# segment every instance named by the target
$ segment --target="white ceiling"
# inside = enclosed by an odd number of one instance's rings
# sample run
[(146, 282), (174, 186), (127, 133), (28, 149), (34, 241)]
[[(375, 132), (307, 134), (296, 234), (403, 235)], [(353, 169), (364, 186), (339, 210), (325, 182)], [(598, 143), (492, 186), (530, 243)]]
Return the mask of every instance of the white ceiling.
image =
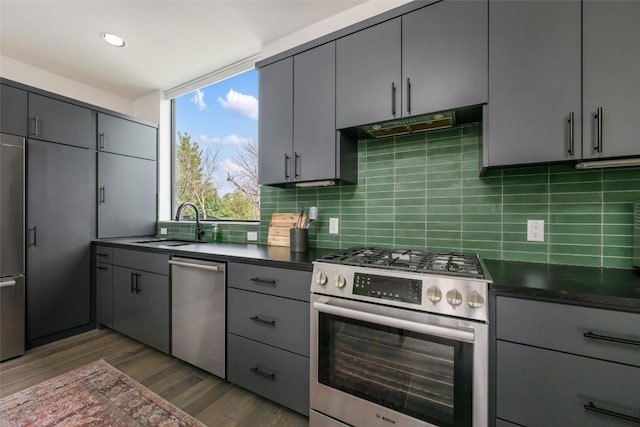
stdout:
[[(70, 0), (0, 0), (0, 54), (129, 99), (136, 99), (153, 91), (169, 89), (259, 53), (265, 45), (317, 22), (365, 2), (365, 0), (187, 0)], [(127, 41), (126, 48), (113, 48), (100, 39), (100, 32), (116, 33)]]

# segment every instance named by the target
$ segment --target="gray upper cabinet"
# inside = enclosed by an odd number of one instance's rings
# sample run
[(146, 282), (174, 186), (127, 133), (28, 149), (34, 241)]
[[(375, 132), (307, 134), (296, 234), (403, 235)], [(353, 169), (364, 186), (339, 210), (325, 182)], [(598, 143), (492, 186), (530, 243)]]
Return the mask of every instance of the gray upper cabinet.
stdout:
[(489, 79), (488, 134), (484, 134), (484, 166), (495, 166), (568, 160), (580, 157), (581, 125), (581, 7), (580, 1), (489, 1)]
[(27, 339), (32, 340), (90, 323), (90, 250), (94, 175), (91, 151), (60, 144), (28, 140), (27, 209)]
[(402, 70), (401, 27), (401, 18), (398, 17), (336, 40), (336, 128), (341, 129), (398, 118), (402, 116), (401, 108), (402, 102), (401, 74)]
[(86, 148), (94, 148), (96, 139), (95, 113), (89, 109), (33, 93), (28, 94), (28, 136), (33, 139), (38, 139)]
[(156, 169), (156, 162), (149, 160), (102, 152), (98, 152), (98, 206), (97, 210), (98, 220), (98, 238), (148, 235), (155, 234), (156, 228), (156, 196), (157, 192)]
[(5, 85), (0, 85), (0, 132), (21, 136), (27, 136), (28, 95), (26, 91)]
[(260, 147), (259, 154), (259, 184), (264, 185), (284, 183), (291, 180), (292, 174), (293, 122), (293, 58), (290, 57), (259, 69), (259, 91), (260, 109), (259, 132)]
[(337, 174), (336, 152), (335, 105), (335, 43), (332, 42), (294, 56), (294, 76), (293, 80), (294, 94), (293, 147), (293, 178), (297, 181), (309, 181), (335, 178)]
[(584, 110), (583, 131), (583, 158), (591, 158), (636, 155), (640, 155), (640, 144), (637, 139), (640, 134), (640, 94), (638, 90), (640, 83), (640, 26), (637, 21), (640, 16), (640, 1), (584, 1), (583, 6), (583, 93)]
[(157, 132), (156, 128), (121, 118), (102, 113), (98, 113), (98, 133), (97, 146), (98, 150), (107, 152), (120, 154), (143, 158), (152, 160), (156, 160)]
[(403, 96), (402, 115), (407, 116), (428, 113), (454, 108), (486, 103), (488, 96), (488, 1), (452, 1), (446, 0), (415, 11), (402, 16), (402, 50)]

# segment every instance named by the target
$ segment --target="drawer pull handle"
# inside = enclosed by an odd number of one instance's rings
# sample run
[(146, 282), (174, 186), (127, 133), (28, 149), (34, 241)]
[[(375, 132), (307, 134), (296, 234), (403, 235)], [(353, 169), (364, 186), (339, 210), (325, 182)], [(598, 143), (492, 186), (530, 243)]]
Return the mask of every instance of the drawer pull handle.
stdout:
[(104, 257), (108, 257), (108, 254), (104, 253), (96, 253), (96, 256)]
[(276, 280), (266, 279), (256, 277), (249, 279), (252, 281), (261, 284), (263, 284), (275, 286), (276, 284)]
[(97, 269), (102, 270), (108, 270), (108, 268), (106, 267), (100, 266), (96, 266)]
[(598, 334), (588, 331), (583, 334), (585, 338), (587, 338), (624, 344), (636, 346), (640, 346), (640, 341), (622, 338), (612, 337)]
[(267, 324), (273, 326), (275, 326), (275, 320), (270, 320), (262, 318), (258, 316), (253, 316), (249, 318), (256, 322)]
[(257, 366), (253, 368), (250, 368), (250, 371), (256, 374), (271, 380), (275, 382), (275, 373), (273, 372), (267, 372), (261, 369), (261, 368)]
[(627, 421), (636, 423), (640, 424), (640, 418), (631, 416), (608, 410), (596, 407), (594, 403), (590, 401), (589, 403), (584, 405), (584, 407), (586, 410), (609, 416)]

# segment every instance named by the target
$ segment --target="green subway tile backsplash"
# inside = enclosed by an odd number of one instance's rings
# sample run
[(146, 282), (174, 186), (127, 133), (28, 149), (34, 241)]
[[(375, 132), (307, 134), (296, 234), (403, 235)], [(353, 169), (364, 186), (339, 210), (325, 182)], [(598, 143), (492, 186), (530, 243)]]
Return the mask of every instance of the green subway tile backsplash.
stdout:
[[(382, 246), (479, 253), (484, 258), (622, 268), (631, 268), (631, 201), (640, 200), (640, 167), (579, 171), (567, 164), (489, 170), (484, 177), (479, 177), (479, 156), (480, 128), (477, 123), (450, 129), (383, 139), (359, 141), (359, 184), (307, 189), (261, 187), (261, 222), (257, 224), (220, 224), (224, 241), (245, 242), (247, 231), (258, 231), (260, 243), (266, 244), (269, 220), (274, 212), (296, 212), (300, 207), (318, 206), (319, 220), (311, 225), (309, 246), (328, 248), (344, 248), (354, 246)], [(526, 219), (545, 219), (545, 242), (526, 242)], [(157, 227), (168, 227), (169, 235), (190, 238), (193, 233), (193, 225), (162, 222)], [(328, 233), (329, 217), (340, 218), (340, 232), (337, 236)], [(211, 225), (205, 225), (208, 239), (211, 235)]]

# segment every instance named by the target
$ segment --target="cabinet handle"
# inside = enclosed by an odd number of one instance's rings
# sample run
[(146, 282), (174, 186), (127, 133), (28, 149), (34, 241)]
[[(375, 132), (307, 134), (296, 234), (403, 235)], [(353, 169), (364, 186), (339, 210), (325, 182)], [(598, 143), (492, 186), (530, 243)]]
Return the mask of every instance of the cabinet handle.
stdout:
[(29, 246), (37, 247), (37, 227), (35, 226), (30, 229), (30, 230), (33, 234), (33, 239)]
[(255, 278), (251, 278), (250, 280), (259, 284), (262, 284), (276, 286), (276, 280), (259, 278), (260, 277), (253, 277)]
[(584, 405), (584, 407), (586, 410), (605, 415), (631, 422), (640, 424), (640, 418), (631, 416), (608, 410), (596, 407), (594, 403), (590, 401), (589, 403)]
[(411, 78), (407, 77), (407, 113), (410, 114), (411, 112), (411, 86), (410, 79)]
[(33, 136), (38, 136), (38, 116), (36, 115), (35, 114), (33, 118), (29, 118), (34, 122), (34, 132), (30, 134)]
[(106, 267), (100, 266), (96, 266), (97, 269), (102, 270), (108, 270), (108, 268)]
[(392, 116), (396, 117), (396, 87), (394, 82), (393, 81), (391, 85), (392, 95)]
[(99, 202), (100, 204), (104, 204), (106, 200), (106, 194), (105, 196), (106, 191), (104, 186), (99, 188)]
[(299, 167), (300, 169), (301, 159), (301, 155), (296, 152), (294, 152), (294, 175), (297, 180), (300, 176)]
[(99, 147), (97, 147), (101, 150), (103, 150), (105, 146), (104, 144), (105, 136), (104, 132), (100, 132), (99, 135)]
[(133, 293), (134, 293), (135, 289), (134, 284), (134, 277), (135, 273), (131, 272), (130, 275), (130, 292)]
[(140, 282), (140, 280), (141, 274), (137, 273), (134, 273), (135, 279), (135, 293), (137, 294), (141, 293)]
[(593, 116), (595, 120), (595, 127), (596, 127), (594, 135), (595, 138), (594, 151), (598, 153), (603, 153), (603, 107), (598, 107), (595, 114)]
[(289, 155), (285, 153), (284, 158), (285, 156), (285, 162), (284, 171), (285, 179), (288, 180), (290, 179), (289, 167), (290, 163), (290, 157)]
[(264, 377), (273, 381), (275, 381), (275, 373), (273, 372), (267, 372), (261, 369), (259, 369), (261, 368), (257, 366), (253, 368), (250, 368), (250, 371), (256, 374)]
[(573, 157), (574, 153), (574, 113), (570, 111), (569, 116), (567, 122), (567, 126), (568, 148), (568, 155)]
[(588, 331), (583, 334), (584, 337), (587, 338), (605, 341), (623, 344), (631, 345), (636, 346), (640, 346), (640, 341), (622, 338), (614, 337), (603, 335), (598, 334)]
[(96, 253), (96, 256), (104, 257), (108, 257), (108, 254), (104, 253)]
[(257, 316), (254, 316), (250, 317), (250, 319), (256, 322), (257, 322), (270, 325), (273, 326), (275, 326), (275, 320), (270, 320), (262, 318), (256, 315)]

